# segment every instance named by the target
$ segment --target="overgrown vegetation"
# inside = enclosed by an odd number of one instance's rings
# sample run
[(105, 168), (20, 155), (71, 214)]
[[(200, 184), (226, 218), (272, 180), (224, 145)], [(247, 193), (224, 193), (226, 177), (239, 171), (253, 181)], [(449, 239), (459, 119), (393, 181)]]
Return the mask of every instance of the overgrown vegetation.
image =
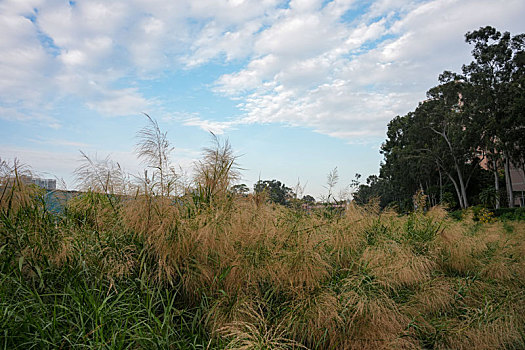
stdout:
[[(474, 84), (473, 65), (464, 69), (468, 81), (449, 80), (430, 92), (431, 101), (406, 117), (396, 118), (389, 127), (389, 140), (383, 148), (388, 161), (383, 170), (391, 177), (372, 177), (356, 196), (364, 205), (338, 203), (332, 192), (338, 177), (336, 168), (328, 175), (326, 205), (306, 210), (301, 204), (313, 202), (313, 197), (292, 198), (292, 190), (276, 180), (258, 182), (252, 195), (246, 186), (236, 184), (240, 170), (230, 144), (212, 135), (212, 147), (205, 148), (190, 180), (177, 171), (170, 160), (171, 144), (155, 120), (146, 115), (149, 124), (137, 134), (137, 154), (147, 168), (140, 177), (130, 177), (111, 159), (98, 160), (82, 153), (84, 163), (76, 171), (81, 194), (68, 200), (62, 212), (48, 211), (46, 191), (22, 181), (30, 171), (19, 163), (0, 162), (0, 346), (5, 349), (107, 348), (260, 349), (525, 349), (525, 228), (521, 210), (489, 212), (484, 206), (449, 213), (439, 206), (427, 210), (428, 200), (422, 189), (435, 199), (436, 172), (439, 176), (439, 202), (453, 204), (444, 191), (454, 183), (459, 207), (469, 207), (468, 179), (476, 177), (477, 150), (491, 151), (497, 188), (501, 164), (508, 170), (509, 159), (521, 159), (523, 148), (513, 132), (520, 128), (513, 123), (508, 134), (499, 134), (503, 129), (487, 129), (482, 135), (483, 146), (468, 144), (475, 129), (465, 126), (471, 115), (484, 115), (492, 106), (461, 110), (473, 91), (462, 88)], [(489, 27), (466, 36), (483, 48), (483, 40), (512, 41), (510, 74), (523, 79), (523, 36), (502, 35)], [(401, 216), (395, 210), (380, 209), (386, 204), (373, 199), (375, 190), (398, 195), (398, 209), (407, 203), (416, 210)], [(511, 109), (489, 117), (493, 126), (504, 116), (522, 117), (520, 95), (509, 94)], [(436, 147), (404, 141), (408, 131), (425, 130)], [(480, 201), (499, 203), (496, 190), (477, 195)], [(477, 92), (486, 97), (494, 86), (477, 86)], [(424, 157), (412, 157), (421, 145), (427, 152)], [(513, 93), (524, 87), (512, 76)], [(449, 144), (450, 138), (457, 138), (459, 144)]]
[[(439, 77), (440, 84), (427, 92), (427, 99), (412, 112), (392, 119), (388, 125), (387, 138), (380, 149), (384, 157), (379, 176), (371, 176), (360, 186), (355, 198), (359, 203), (366, 203), (372, 198), (381, 197), (381, 207), (394, 206), (405, 212), (412, 209), (411, 197), (418, 190), (423, 190), (428, 196), (428, 207), (438, 204), (464, 209), (472, 205), (482, 205), (487, 208), (513, 207), (523, 203), (523, 178), (525, 170), (525, 147), (523, 134), (525, 120), (525, 33), (511, 36), (509, 32), (502, 33), (488, 26), (465, 34), (465, 41), (473, 47), (472, 53), (473, 61), (463, 66), (461, 73), (444, 72)], [(520, 184), (512, 184), (511, 169), (520, 175), (515, 178)]]
[[(0, 338), (3, 349), (56, 348), (307, 349), (464, 349), (525, 349), (525, 227), (518, 221), (501, 221), (482, 224), (467, 213), (458, 222), (439, 207), (402, 216), (392, 211), (380, 211), (378, 202), (362, 207), (351, 205), (338, 212), (326, 208), (307, 212), (298, 207), (287, 207), (267, 201), (265, 191), (247, 195), (230, 192), (238, 173), (234, 155), (229, 144), (214, 138), (212, 147), (205, 150), (190, 187), (184, 187), (169, 163), (150, 162), (150, 173), (132, 182), (113, 162), (87, 159), (77, 174), (86, 192), (68, 201), (65, 211), (57, 215), (46, 210), (44, 192), (21, 181), (22, 166), (2, 162), (0, 217)], [(153, 149), (170, 149), (162, 133), (143, 134)]]

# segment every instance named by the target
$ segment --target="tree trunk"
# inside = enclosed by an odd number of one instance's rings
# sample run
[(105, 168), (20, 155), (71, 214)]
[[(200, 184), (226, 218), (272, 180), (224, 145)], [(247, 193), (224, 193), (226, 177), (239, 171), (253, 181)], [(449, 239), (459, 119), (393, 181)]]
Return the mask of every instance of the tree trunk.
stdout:
[(510, 161), (507, 152), (504, 152), (505, 162), (505, 174), (506, 186), (509, 202), (509, 207), (512, 208), (514, 207), (514, 198), (512, 185), (512, 181), (510, 175)]
[(499, 209), (500, 207), (500, 198), (499, 194), (500, 190), (499, 185), (499, 178), (497, 170), (497, 164), (495, 160), (493, 160), (493, 165), (494, 183), (496, 194), (495, 200), (496, 199), (495, 205), (496, 209)]
[(455, 188), (458, 198), (458, 199), (461, 209), (465, 209), (464, 202), (463, 203), (462, 193), (455, 179), (448, 173), (446, 173), (452, 182)]
[[(462, 196), (463, 199), (462, 204), (462, 208), (467, 208), (468, 206), (468, 202), (466, 192), (466, 188), (461, 171), (456, 158), (454, 155), (454, 151), (451, 143), (444, 129), (443, 132), (433, 131), (440, 135), (445, 139), (445, 140), (448, 146), (452, 156), (454, 160), (454, 163), (458, 177), (460, 188), (461, 194), (460, 201)], [(452, 179), (450, 175), (448, 176)]]
[(461, 171), (457, 163), (455, 165), (459, 181), (460, 188), (463, 199), (463, 203), (465, 209), (466, 208), (468, 207), (468, 202), (466, 192), (466, 187), (464, 183), (463, 178)]
[(438, 167), (439, 177), (439, 183), (440, 191), (439, 198), (439, 202), (441, 205), (443, 200), (443, 196), (442, 179), (442, 174), (440, 169)]
[[(520, 207), (525, 207), (525, 197), (523, 189), (521, 192), (521, 198)], [(522, 159), (522, 165), (521, 167), (522, 169), (524, 182), (525, 180), (525, 163)]]

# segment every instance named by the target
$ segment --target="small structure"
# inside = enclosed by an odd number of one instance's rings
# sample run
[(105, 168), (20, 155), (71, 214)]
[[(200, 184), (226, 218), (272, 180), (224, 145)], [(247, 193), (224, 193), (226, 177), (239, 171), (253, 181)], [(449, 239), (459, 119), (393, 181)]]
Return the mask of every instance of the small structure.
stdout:
[(26, 184), (34, 184), (49, 191), (53, 191), (56, 190), (56, 179), (48, 179), (40, 178), (24, 175), (23, 175), (19, 177), (21, 181)]
[(525, 171), (516, 167), (512, 166), (510, 169), (510, 175), (512, 184), (512, 188), (514, 193), (514, 205), (518, 206), (525, 207)]

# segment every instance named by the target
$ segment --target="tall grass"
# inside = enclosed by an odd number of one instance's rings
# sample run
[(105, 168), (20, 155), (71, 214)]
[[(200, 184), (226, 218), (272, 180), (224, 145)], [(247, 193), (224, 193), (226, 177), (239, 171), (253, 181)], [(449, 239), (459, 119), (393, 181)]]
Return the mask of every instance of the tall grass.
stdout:
[[(461, 221), (450, 220), (442, 207), (401, 216), (393, 212), (379, 211), (377, 202), (361, 208), (350, 204), (342, 213), (306, 212), (269, 203), (256, 196), (235, 196), (228, 190), (237, 176), (235, 158), (229, 145), (216, 139), (197, 166), (193, 189), (178, 197), (170, 196), (163, 178), (151, 173), (147, 182), (127, 182), (125, 186), (92, 187), (69, 202), (64, 214), (47, 213), (40, 190), (17, 180), (18, 165), (3, 164), (0, 231), (0, 344), (5, 348), (217, 348), (240, 349), (462, 349), (525, 348), (525, 228), (522, 223), (502, 222), (482, 224), (467, 217)], [(85, 179), (121, 179), (111, 166), (98, 166), (94, 160), (83, 168)], [(98, 171), (99, 177), (89, 177), (90, 171)]]

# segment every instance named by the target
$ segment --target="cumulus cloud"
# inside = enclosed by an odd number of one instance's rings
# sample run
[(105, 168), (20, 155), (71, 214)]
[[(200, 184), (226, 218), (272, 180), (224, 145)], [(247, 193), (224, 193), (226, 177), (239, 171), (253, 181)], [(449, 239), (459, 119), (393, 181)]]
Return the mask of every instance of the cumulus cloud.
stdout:
[(146, 99), (134, 88), (126, 88), (128, 89), (112, 90), (102, 90), (99, 98), (92, 102), (88, 102), (87, 105), (91, 108), (98, 111), (103, 114), (112, 116), (129, 115), (137, 114), (137, 111), (144, 110), (145, 107), (152, 103)]
[(359, 18), (349, 22), (342, 21), (342, 16), (352, 8), (352, 3), (346, 3), (338, 12), (331, 9), (337, 2), (330, 3), (323, 8), (315, 1), (306, 6), (291, 6), (269, 28), (256, 37), (253, 59), (241, 71), (224, 75), (216, 81), (216, 91), (241, 99), (240, 108), (245, 112), (244, 123), (278, 122), (293, 125), (308, 126), (321, 133), (350, 140), (381, 136), (389, 120), (397, 114), (403, 114), (415, 107), (424, 96), (425, 91), (437, 83), (437, 75), (446, 69), (459, 70), (462, 63), (468, 63), (470, 49), (463, 41), (464, 32), (486, 25), (493, 25), (502, 30), (523, 31), (521, 15), (525, 10), (525, 4), (520, 1), (506, 1), (504, 7), (501, 1), (468, 1), (446, 0), (414, 3), (406, 1), (379, 1), (374, 3)]
[(221, 76), (210, 87), (216, 93), (237, 101), (241, 116), (234, 120), (207, 120), (206, 116), (192, 116), (179, 121), (185, 124), (220, 133), (243, 124), (258, 123), (282, 123), (309, 127), (318, 132), (351, 141), (381, 136), (389, 119), (414, 108), (444, 69), (457, 70), (469, 60), (469, 49), (463, 40), (463, 33), (488, 24), (515, 33), (524, 31), (522, 16), (525, 11), (523, 0), (379, 0), (371, 3), (363, 0), (291, 0), (172, 1), (168, 0), (95, 1), (29, 0), (25, 1), (5, 0), (0, 5), (0, 99), (0, 118), (20, 120), (44, 120), (64, 98), (72, 97), (98, 113), (112, 116), (133, 114), (152, 106), (162, 107), (162, 101), (148, 97), (138, 84), (130, 85), (129, 81), (157, 81), (169, 72), (198, 69), (209, 63), (231, 64), (239, 68)]
[(25, 123), (30, 122), (35, 123), (42, 126), (46, 126), (53, 129), (58, 129), (61, 127), (61, 123), (57, 119), (46, 114), (41, 112), (29, 110), (22, 108), (8, 107), (4, 107), (0, 105), (0, 119), (13, 122), (23, 122)]
[(236, 121), (216, 121), (206, 120), (199, 117), (191, 117), (183, 120), (183, 125), (190, 126), (195, 126), (201, 128), (202, 130), (211, 132), (217, 135), (221, 135), (225, 133), (225, 131), (230, 129), (240, 122)]

